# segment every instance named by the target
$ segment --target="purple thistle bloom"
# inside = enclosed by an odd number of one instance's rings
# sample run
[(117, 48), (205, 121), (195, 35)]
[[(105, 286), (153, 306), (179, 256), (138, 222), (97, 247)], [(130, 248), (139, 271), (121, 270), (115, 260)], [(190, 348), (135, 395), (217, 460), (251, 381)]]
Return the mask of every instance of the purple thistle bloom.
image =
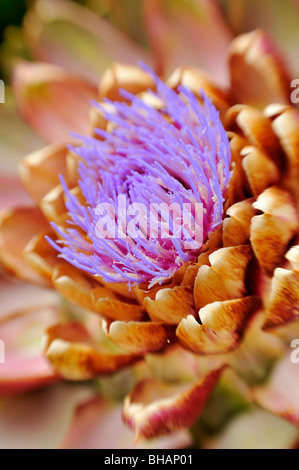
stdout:
[(61, 177), (61, 181), (67, 198), (66, 206), (70, 217), (68, 230), (63, 231), (53, 223), (54, 228), (61, 238), (55, 243), (48, 239), (62, 257), (73, 265), (95, 276), (99, 276), (106, 282), (127, 282), (132, 285), (144, 282), (152, 285), (170, 278), (184, 263), (194, 261), (210, 232), (215, 230), (221, 224), (224, 197), (231, 175), (229, 168), (231, 156), (227, 135), (222, 125), (217, 111), (205, 94), (201, 92), (202, 104), (189, 89), (181, 86), (177, 92), (171, 89), (152, 72), (145, 68), (154, 77), (156, 92), (149, 91), (160, 100), (162, 107), (158, 110), (145, 103), (138, 97), (122, 91), (125, 102), (104, 101), (109, 104), (109, 111), (99, 104), (95, 104), (114, 128), (110, 131), (96, 129), (99, 138), (81, 137), (82, 145), (71, 149), (80, 157), (79, 170), (79, 186), (85, 201), (85, 206), (71, 193)]

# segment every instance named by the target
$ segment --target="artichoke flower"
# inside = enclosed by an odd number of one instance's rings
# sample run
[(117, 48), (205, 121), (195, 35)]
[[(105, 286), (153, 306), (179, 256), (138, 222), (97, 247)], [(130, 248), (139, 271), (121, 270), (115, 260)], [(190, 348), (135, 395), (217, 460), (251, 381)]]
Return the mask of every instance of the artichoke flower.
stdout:
[[(299, 334), (298, 156), (299, 111), (290, 101), (290, 77), (275, 43), (263, 30), (257, 30), (234, 38), (228, 49), (229, 86), (218, 85), (217, 78), (191, 65), (178, 68), (164, 80), (143, 63), (138, 66), (115, 63), (102, 75), (98, 92), (93, 84), (56, 66), (22, 63), (17, 66), (14, 77), (14, 90), (20, 111), (33, 126), (54, 143), (23, 158), (20, 165), (20, 177), (34, 204), (1, 211), (0, 259), (5, 271), (22, 280), (50, 289), (47, 312), (35, 318), (45, 319), (43, 373), (30, 381), (12, 373), (9, 362), (0, 371), (0, 386), (9, 393), (63, 380), (74, 382), (92, 381), (93, 394), (86, 410), (81, 410), (78, 427), (96, 427), (94, 415), (104, 416), (95, 391), (122, 399), (122, 418), (138, 439), (150, 439), (192, 428), (194, 444), (203, 447), (229, 447), (236, 440), (235, 433), (245, 436), (241, 446), (250, 447), (250, 438), (243, 429), (253, 425), (267, 435), (270, 429), (285, 438), (276, 445), (295, 446), (299, 439), (298, 367), (291, 360), (291, 343)], [(164, 236), (163, 225), (169, 215), (166, 208), (174, 204), (180, 221), (185, 207), (189, 208), (188, 221), (178, 237)], [(123, 209), (140, 202), (146, 213), (134, 224), (135, 212), (121, 214), (119, 196), (125, 197)], [(12, 330), (4, 320), (0, 336), (9, 339)], [(110, 208), (115, 210), (109, 224), (102, 224)], [(151, 227), (148, 216), (151, 205), (156, 206)], [(64, 130), (65, 123), (74, 131), (68, 140)], [(265, 446), (275, 446), (275, 437), (270, 437)], [(197, 212), (201, 212), (201, 224), (195, 224)], [(188, 445), (185, 434), (178, 446)], [(43, 82), (47, 82), (47, 93), (43, 94)]]

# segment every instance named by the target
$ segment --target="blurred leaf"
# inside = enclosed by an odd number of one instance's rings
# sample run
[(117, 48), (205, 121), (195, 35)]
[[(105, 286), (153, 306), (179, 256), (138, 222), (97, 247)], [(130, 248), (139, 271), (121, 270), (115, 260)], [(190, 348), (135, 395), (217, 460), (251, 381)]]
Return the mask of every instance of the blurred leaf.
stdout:
[(1, 75), (4, 80), (8, 83), (10, 80), (15, 66), (18, 61), (22, 59), (25, 60), (32, 60), (33, 58), (29, 48), (22, 28), (14, 26), (8, 26), (5, 31), (4, 36), (4, 40), (0, 47), (0, 63)]
[(282, 341), (274, 335), (263, 331), (262, 326), (264, 322), (264, 317), (262, 313), (259, 313), (253, 318), (249, 328), (248, 328), (241, 344), (238, 349), (231, 353), (229, 359), (229, 363), (238, 374), (247, 384), (256, 385), (264, 382), (267, 378), (275, 361), (281, 357), (284, 353), (284, 346)]
[(298, 50), (299, 44), (299, 4), (298, 0), (264, 0), (221, 0), (220, 3), (227, 18), (236, 34), (250, 31), (258, 28), (262, 28), (272, 35), (284, 52), (294, 74), (299, 74)]
[(34, 151), (44, 146), (44, 141), (33, 132), (21, 119), (17, 113), (13, 97), (10, 90), (7, 86), (5, 92), (6, 104), (0, 104), (0, 171), (3, 172), (13, 174), (18, 172), (18, 164), (21, 158)]
[(0, 39), (1, 41), (2, 32), (7, 25), (12, 24), (16, 24), (16, 25), (20, 24), (23, 16), (26, 10), (26, 0), (15, 0), (13, 1), (9, 0), (1, 0), (1, 5), (0, 28)]
[(219, 431), (229, 420), (234, 418), (239, 413), (249, 409), (251, 405), (250, 397), (247, 388), (240, 378), (235, 374), (233, 370), (228, 369), (223, 375), (213, 393), (200, 419), (200, 424), (204, 429), (206, 433), (211, 434)]
[(1, 399), (0, 404), (0, 449), (49, 449), (59, 447), (64, 437), (67, 433), (75, 410), (78, 405), (91, 398), (92, 391), (83, 385), (77, 385), (61, 384), (61, 385), (48, 388), (37, 392), (14, 398)]
[(285, 357), (276, 364), (267, 383), (254, 389), (253, 394), (254, 400), (263, 408), (274, 414), (276, 414), (296, 425), (299, 426), (299, 405), (298, 394), (299, 372), (298, 364), (292, 362), (290, 353), (288, 352)]
[(88, 7), (113, 23), (118, 28), (125, 32), (139, 43), (146, 44), (147, 40), (143, 23), (143, 10), (144, 0), (86, 0), (86, 6)]
[(123, 423), (121, 406), (114, 406), (99, 399), (93, 399), (86, 403), (77, 407), (70, 429), (62, 445), (62, 448), (71, 449), (133, 449), (137, 448), (168, 449), (185, 448), (190, 445), (191, 441), (188, 431), (184, 430), (157, 439), (149, 440), (144, 440), (138, 444), (134, 442), (134, 433)]
[(215, 1), (205, 0), (145, 0), (145, 12), (148, 32), (152, 47), (158, 60), (159, 71), (167, 76), (176, 68), (180, 66), (193, 66), (202, 68), (207, 72), (217, 77), (221, 84), (227, 83), (228, 79), (226, 56), (228, 47), (232, 38), (232, 33), (225, 22)]
[(26, 15), (24, 25), (26, 36), (35, 59), (41, 61), (54, 63), (62, 66), (70, 71), (97, 83), (102, 73), (114, 62), (122, 62), (136, 65), (140, 59), (150, 64), (149, 56), (143, 48), (99, 15), (80, 5), (63, 0), (37, 0), (35, 7)]
[(205, 443), (205, 448), (212, 449), (290, 449), (298, 439), (298, 429), (289, 423), (260, 409), (254, 409), (249, 412), (242, 413), (226, 426), (224, 430), (218, 435)]
[(98, 98), (97, 88), (88, 82), (76, 77), (59, 67), (50, 64), (22, 62), (15, 69), (13, 84), (15, 97), (16, 97), (18, 109), (20, 113), (38, 134), (44, 138), (49, 142), (68, 141), (70, 131), (83, 134), (89, 131), (90, 100)]

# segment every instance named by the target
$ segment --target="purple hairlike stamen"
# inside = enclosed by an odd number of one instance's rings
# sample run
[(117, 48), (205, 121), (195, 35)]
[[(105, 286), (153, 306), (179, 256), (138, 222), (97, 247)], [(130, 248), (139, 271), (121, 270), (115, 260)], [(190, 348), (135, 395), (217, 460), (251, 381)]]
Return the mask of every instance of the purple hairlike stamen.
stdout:
[[(177, 91), (170, 88), (149, 69), (143, 66), (153, 77), (157, 90), (149, 92), (162, 103), (161, 109), (155, 109), (138, 97), (122, 90), (123, 102), (104, 100), (109, 106), (93, 103), (111, 124), (111, 130), (95, 129), (96, 137), (81, 137), (82, 145), (70, 149), (79, 156), (78, 179), (80, 201), (67, 186), (62, 176), (61, 181), (66, 197), (66, 206), (69, 216), (67, 229), (59, 228), (55, 223), (51, 224), (60, 238), (56, 241), (48, 240), (64, 259), (73, 265), (107, 282), (127, 282), (130, 286), (145, 282), (150, 286), (168, 279), (187, 262), (194, 262), (209, 234), (221, 225), (224, 199), (231, 176), (230, 167), (231, 154), (228, 139), (216, 109), (202, 90), (200, 100), (187, 88), (179, 86)], [(202, 218), (198, 218), (200, 209)]]

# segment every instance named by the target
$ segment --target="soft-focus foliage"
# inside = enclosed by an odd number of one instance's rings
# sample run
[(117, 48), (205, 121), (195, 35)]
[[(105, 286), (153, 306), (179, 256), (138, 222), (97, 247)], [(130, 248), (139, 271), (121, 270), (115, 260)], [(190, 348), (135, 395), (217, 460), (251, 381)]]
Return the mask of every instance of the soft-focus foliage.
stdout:
[[(1, 63), (12, 88), (6, 87), (7, 103), (0, 105), (1, 176), (0, 181), (0, 240), (1, 284), (0, 338), (5, 340), (6, 364), (0, 364), (0, 441), (2, 447), (123, 448), (138, 446), (164, 448), (195, 446), (203, 448), (293, 448), (299, 444), (298, 367), (291, 362), (290, 342), (299, 335), (299, 226), (298, 213), (299, 111), (290, 101), (290, 83), (298, 69), (295, 52), (298, 41), (298, 3), (294, 0), (280, 1), (230, 0), (86, 0), (80, 4), (65, 0), (36, 0), (27, 12), (22, 28), (9, 27), (1, 51)], [(209, 219), (202, 248), (170, 272), (168, 280), (152, 285), (154, 274), (147, 258), (142, 258), (143, 282), (129, 289), (125, 278), (100, 278), (103, 267), (114, 267), (116, 259), (101, 259), (97, 272), (85, 268), (88, 251), (96, 246), (83, 222), (93, 225), (91, 197), (96, 188), (111, 188), (113, 167), (115, 180), (122, 175), (115, 155), (127, 162), (134, 161), (136, 192), (146, 196), (146, 178), (153, 175), (152, 190), (176, 179), (171, 195), (206, 193)], [(51, 247), (65, 238), (67, 233), (83, 264), (72, 265)], [(197, 128), (185, 108), (188, 103), (202, 125), (202, 135), (194, 137)], [(122, 266), (130, 265), (130, 250), (113, 253)], [(135, 143), (148, 166), (148, 173), (136, 166)], [(171, 160), (155, 162), (161, 154), (174, 155), (171, 180), (166, 180)], [(140, 59), (155, 69), (161, 81), (136, 65)], [(26, 194), (17, 176), (17, 164), (22, 156), (20, 174)], [(218, 225), (210, 232), (215, 208)], [(221, 140), (223, 152), (211, 152)], [(151, 144), (159, 151), (153, 161)], [(178, 153), (186, 165), (182, 173)], [(211, 165), (201, 172), (199, 163)], [(173, 138), (164, 142), (166, 130)], [(88, 152), (88, 165), (81, 165)], [(73, 217), (73, 232), (67, 221)], [(148, 127), (157, 118), (157, 127)], [(183, 254), (177, 244), (176, 255)], [(208, 120), (201, 114), (204, 106)]]

